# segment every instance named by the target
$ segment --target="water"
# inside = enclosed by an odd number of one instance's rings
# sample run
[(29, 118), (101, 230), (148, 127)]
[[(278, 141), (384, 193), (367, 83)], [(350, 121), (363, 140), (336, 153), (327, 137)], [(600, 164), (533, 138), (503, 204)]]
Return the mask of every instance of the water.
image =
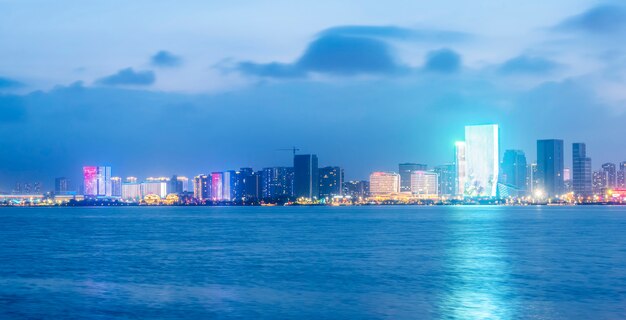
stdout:
[(0, 208), (0, 318), (136, 319), (141, 318), (178, 319), (244, 318), (249, 319), (421, 319), (436, 318), (609, 319), (626, 318), (626, 207), (387, 207), (235, 207), (20, 208)]

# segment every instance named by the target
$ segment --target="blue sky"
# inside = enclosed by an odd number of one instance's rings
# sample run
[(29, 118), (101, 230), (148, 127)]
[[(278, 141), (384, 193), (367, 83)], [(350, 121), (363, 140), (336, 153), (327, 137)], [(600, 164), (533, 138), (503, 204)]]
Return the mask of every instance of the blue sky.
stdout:
[(568, 146), (577, 141), (587, 142), (594, 168), (607, 161), (626, 161), (626, 157), (620, 150), (626, 104), (625, 69), (626, 7), (619, 2), (577, 1), (449, 1), (317, 1), (306, 4), (289, 1), (168, 2), (162, 1), (118, 1), (86, 2), (0, 1), (0, 180), (0, 189), (9, 189), (17, 181), (43, 181), (48, 187), (54, 176), (78, 177), (82, 164), (113, 164), (114, 174), (142, 176), (180, 174), (190, 175), (245, 166), (261, 167), (290, 164), (289, 154), (274, 151), (297, 144), (303, 152), (318, 153), (322, 165), (343, 165), (349, 179), (365, 178), (371, 170), (394, 170), (399, 162), (413, 161), (436, 165), (452, 161), (453, 141), (462, 138), (463, 124), (501, 123), (502, 149), (523, 149), (534, 162), (536, 138), (563, 138)]

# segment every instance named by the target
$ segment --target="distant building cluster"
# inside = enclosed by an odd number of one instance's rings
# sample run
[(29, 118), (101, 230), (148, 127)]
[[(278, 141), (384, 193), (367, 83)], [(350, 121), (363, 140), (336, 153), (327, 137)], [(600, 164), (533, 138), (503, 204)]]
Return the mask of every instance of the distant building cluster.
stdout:
[[(294, 147), (293, 167), (269, 167), (258, 170), (245, 168), (200, 174), (190, 178), (182, 176), (137, 178), (112, 176), (112, 168), (108, 166), (83, 166), (83, 180), (78, 192), (74, 191), (70, 180), (64, 177), (55, 178), (54, 195), (59, 199), (71, 199), (80, 196), (86, 199), (115, 199), (130, 203), (151, 202), (198, 204), (215, 203), (251, 203), (264, 204), (289, 203), (318, 204), (341, 203), (379, 203), (389, 201), (404, 203), (500, 199), (511, 201), (553, 201), (587, 203), (626, 200), (626, 161), (617, 164), (605, 163), (594, 171), (584, 143), (572, 143), (572, 168), (565, 168), (563, 140), (555, 139), (537, 140), (536, 162), (529, 163), (523, 150), (505, 149), (501, 158), (499, 126), (495, 124), (466, 126), (464, 140), (455, 142), (453, 161), (430, 168), (424, 163), (399, 163), (397, 172), (381, 171), (372, 172), (367, 181), (344, 181), (344, 169), (337, 166), (319, 167), (318, 158), (315, 154), (297, 154)], [(21, 194), (25, 198), (42, 193), (40, 184), (18, 183), (13, 192), (14, 198)]]

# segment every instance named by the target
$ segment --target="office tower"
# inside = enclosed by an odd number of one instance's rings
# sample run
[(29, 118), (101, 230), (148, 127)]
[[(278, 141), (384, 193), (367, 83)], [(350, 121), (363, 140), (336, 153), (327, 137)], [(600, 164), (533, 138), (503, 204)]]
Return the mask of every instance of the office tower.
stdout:
[(138, 201), (142, 198), (141, 185), (140, 183), (137, 183), (136, 179), (134, 180), (128, 180), (127, 178), (127, 182), (122, 183), (121, 188), (121, 197), (125, 200)]
[(465, 126), (465, 184), (464, 191), (465, 195), (473, 197), (495, 197), (497, 192), (497, 187), (499, 172), (499, 129), (498, 125), (479, 125), (475, 126)]
[(575, 196), (587, 197), (592, 195), (593, 191), (592, 178), (592, 169), (591, 158), (587, 157), (586, 152), (586, 143), (572, 143), (573, 156), (572, 159), (573, 160), (572, 167), (572, 189)]
[(111, 166), (83, 166), (84, 190), (84, 195), (93, 197), (108, 196), (112, 196), (111, 183)]
[(211, 200), (214, 201), (220, 201), (224, 200), (223, 189), (224, 185), (223, 180), (224, 182), (224, 174), (221, 172), (213, 172), (211, 175)]
[(202, 174), (194, 177), (194, 198), (200, 201), (210, 200), (211, 182), (211, 177), (206, 175)]
[(538, 187), (543, 194), (548, 197), (552, 197), (560, 195), (563, 193), (564, 185), (564, 179), (563, 175), (564, 167), (564, 161), (563, 140), (553, 139), (537, 140), (537, 173)]
[(352, 181), (344, 182), (343, 187), (343, 193), (345, 196), (349, 196), (353, 198), (363, 198), (369, 196), (369, 181), (363, 180), (358, 181)]
[(616, 165), (613, 163), (605, 163), (601, 166), (604, 173), (606, 181), (606, 187), (610, 189), (616, 188), (617, 184), (617, 174)]
[(517, 190), (518, 193), (522, 193), (526, 190), (527, 178), (527, 161), (524, 152), (520, 150), (505, 150), (502, 163), (502, 171), (501, 182), (504, 184)]
[(526, 189), (528, 194), (530, 195), (534, 195), (537, 188), (538, 181), (537, 180), (537, 167), (536, 163), (532, 163), (528, 165), (527, 166), (527, 170)]
[(437, 197), (439, 193), (438, 188), (438, 177), (437, 173), (433, 172), (421, 171), (414, 171), (411, 175), (411, 192), (416, 195), (427, 197)]
[(69, 180), (64, 177), (60, 177), (55, 179), (55, 194), (59, 195), (66, 194), (70, 191), (69, 188)]
[(617, 179), (616, 177), (617, 183), (617, 188), (620, 189), (625, 189), (626, 187), (626, 162), (620, 162), (619, 166), (619, 170), (617, 172)]
[(370, 174), (370, 195), (374, 196), (379, 195), (393, 194), (400, 192), (400, 175), (394, 172), (374, 172)]
[(604, 171), (605, 170), (600, 170), (596, 171), (593, 171), (592, 178), (592, 189), (594, 194), (602, 194), (606, 191), (607, 187), (607, 182), (606, 175)]
[(168, 192), (169, 178), (160, 177), (154, 178), (156, 177), (150, 177), (140, 184), (141, 191), (141, 197), (143, 198), (149, 195), (156, 195), (163, 199), (167, 196)]
[(339, 196), (343, 194), (343, 189), (342, 191), (344, 175), (343, 169), (339, 167), (332, 167), (324, 167), (319, 169), (319, 198), (331, 198), (334, 196)]
[(438, 176), (438, 189), (440, 195), (450, 196), (455, 195), (456, 168), (455, 164), (447, 164), (445, 165), (440, 165), (435, 167), (434, 171)]
[(241, 168), (239, 172), (238, 179), (239, 180), (238, 184), (237, 199), (245, 200), (255, 200), (260, 198), (260, 191), (259, 193), (261, 183), (260, 178), (260, 174), (256, 172), (251, 168)]
[(182, 176), (174, 175), (170, 178), (170, 182), (168, 188), (168, 193), (181, 194), (187, 191), (188, 191), (189, 178)]
[(262, 169), (261, 180), (261, 191), (263, 198), (268, 199), (288, 198), (294, 196), (294, 169), (290, 167), (272, 167)]
[(411, 192), (411, 174), (416, 171), (426, 171), (428, 166), (424, 164), (410, 163), (400, 163), (399, 166), (400, 181), (401, 185), (400, 190), (402, 192)]
[(237, 191), (239, 187), (238, 176), (238, 172), (233, 170), (229, 170), (224, 172), (223, 173), (223, 185), (222, 189), (223, 199), (221, 200), (228, 201), (234, 201), (238, 200), (237, 195)]
[(455, 162), (456, 168), (455, 193), (458, 195), (465, 195), (466, 173), (466, 146), (465, 142), (461, 141), (457, 141), (455, 144)]
[(111, 177), (111, 195), (114, 197), (121, 197), (122, 193), (122, 182), (121, 177)]
[(316, 199), (319, 195), (319, 184), (318, 159), (316, 155), (312, 155), (294, 155), (294, 196), (297, 198)]

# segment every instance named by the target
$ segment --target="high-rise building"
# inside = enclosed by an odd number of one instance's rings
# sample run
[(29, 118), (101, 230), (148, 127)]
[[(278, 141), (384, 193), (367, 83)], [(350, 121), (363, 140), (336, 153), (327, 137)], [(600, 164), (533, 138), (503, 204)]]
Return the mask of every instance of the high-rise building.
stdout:
[(331, 198), (334, 196), (338, 196), (342, 195), (342, 191), (344, 175), (343, 169), (339, 167), (331, 167), (327, 167), (319, 168), (319, 198)]
[(319, 184), (318, 159), (316, 155), (312, 154), (308, 154), (304, 155), (294, 155), (294, 196), (297, 198), (316, 199), (319, 195)]
[(400, 181), (401, 185), (400, 190), (402, 192), (411, 192), (411, 174), (416, 171), (426, 171), (428, 166), (424, 164), (412, 163), (400, 163), (399, 166)]
[(224, 174), (221, 172), (213, 172), (211, 175), (211, 200), (214, 201), (220, 201), (224, 200), (223, 188), (224, 186)]
[(497, 194), (497, 187), (499, 172), (499, 126), (495, 125), (487, 125), (465, 126), (465, 175), (463, 179), (465, 181), (464, 194), (471, 197), (495, 197)]
[(121, 197), (122, 195), (122, 181), (121, 177), (111, 177), (111, 193), (113, 197)]
[(189, 180), (188, 178), (183, 176), (173, 175), (170, 179), (170, 181), (168, 189), (168, 193), (181, 194), (188, 191)]
[(70, 190), (69, 183), (69, 179), (68, 179), (64, 177), (60, 177), (55, 179), (55, 194), (60, 195), (67, 194)]
[(438, 185), (439, 183), (438, 189), (440, 195), (451, 196), (456, 194), (455, 190), (456, 172), (456, 166), (453, 164), (447, 164), (445, 165), (440, 165), (435, 167), (434, 172), (438, 174)]
[(108, 196), (112, 196), (111, 183), (111, 166), (83, 166), (84, 190), (84, 195), (93, 197)]
[(594, 194), (602, 194), (606, 191), (607, 187), (607, 182), (606, 175), (604, 171), (605, 170), (596, 170), (598, 171), (593, 171), (592, 176), (592, 189)]
[(370, 195), (374, 196), (381, 195), (387, 195), (401, 192), (400, 191), (400, 175), (394, 172), (374, 172), (370, 174), (369, 186), (370, 184)]
[(613, 163), (605, 163), (601, 166), (604, 173), (606, 181), (606, 187), (610, 189), (616, 188), (617, 184), (617, 174), (616, 165)]
[(353, 198), (363, 198), (369, 196), (369, 181), (363, 180), (359, 181), (348, 181), (343, 184), (343, 194), (347, 196), (351, 196)]
[(255, 200), (260, 198), (261, 183), (260, 174), (256, 172), (251, 168), (241, 168), (239, 172), (239, 176), (238, 181), (239, 181), (239, 185), (237, 193), (237, 199), (248, 200)]
[(458, 195), (465, 195), (466, 173), (466, 146), (465, 142), (461, 141), (457, 141), (455, 144), (455, 162), (456, 168), (455, 193)]
[(527, 194), (531, 195), (535, 195), (535, 191), (537, 191), (538, 180), (537, 179), (537, 165), (536, 163), (532, 163), (528, 165), (527, 166), (527, 173), (526, 186)]
[(563, 140), (553, 139), (537, 140), (537, 174), (538, 186), (545, 196), (550, 197), (561, 195), (564, 190), (564, 159)]
[(437, 197), (439, 193), (438, 188), (438, 177), (437, 173), (433, 172), (423, 171), (415, 171), (411, 173), (411, 192), (415, 195), (426, 197)]
[(520, 193), (525, 193), (527, 181), (527, 164), (526, 157), (523, 151), (519, 150), (505, 150), (502, 163), (502, 169), (501, 182), (506, 185), (516, 189)]
[(134, 180), (128, 180), (127, 178), (127, 182), (122, 183), (121, 190), (121, 195), (122, 199), (127, 200), (134, 201), (138, 201), (142, 198), (141, 185), (140, 183), (137, 183), (136, 179)]
[(167, 196), (168, 192), (168, 188), (169, 180), (168, 178), (161, 178), (163, 177), (156, 178), (150, 177), (140, 184), (141, 192), (142, 199), (148, 195), (156, 195), (163, 199)]
[(294, 184), (294, 170), (290, 167), (273, 167), (262, 169), (261, 178), (261, 191), (263, 198), (268, 199), (288, 198), (293, 196)]
[(194, 198), (201, 201), (210, 200), (211, 182), (211, 177), (206, 175), (202, 174), (194, 177)]
[(575, 196), (587, 197), (592, 195), (593, 190), (592, 186), (592, 169), (591, 158), (587, 157), (586, 152), (586, 147), (585, 143), (573, 143), (572, 147), (573, 153), (572, 162), (572, 189)]
[(617, 187), (621, 189), (622, 189), (626, 188), (626, 162), (620, 162), (619, 167), (619, 169), (617, 173)]

